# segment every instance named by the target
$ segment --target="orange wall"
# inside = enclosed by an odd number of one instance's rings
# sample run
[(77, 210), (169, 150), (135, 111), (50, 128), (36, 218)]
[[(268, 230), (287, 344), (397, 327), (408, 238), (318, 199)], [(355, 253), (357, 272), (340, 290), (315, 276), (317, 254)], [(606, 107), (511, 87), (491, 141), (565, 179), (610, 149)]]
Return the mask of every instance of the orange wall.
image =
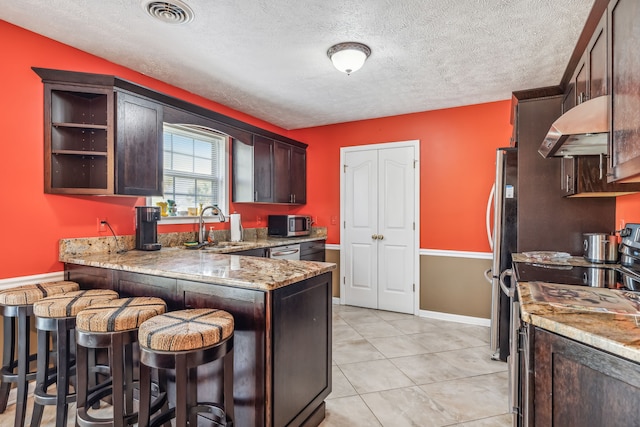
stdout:
[[(111, 234), (97, 232), (97, 217), (106, 217), (117, 234), (134, 234), (134, 206), (146, 203), (142, 198), (120, 197), (65, 196), (44, 194), (43, 159), (43, 86), (39, 77), (31, 70), (31, 66), (116, 75), (120, 77), (283, 135), (287, 136), (286, 130), (184, 91), (131, 70), (25, 30), (0, 20), (0, 39), (12, 41), (3, 45), (0, 90), (0, 136), (0, 196), (3, 202), (0, 217), (0, 279), (59, 271), (64, 267), (58, 262), (58, 242), (60, 238), (88, 237)], [(285, 207), (275, 207), (237, 205), (230, 210), (242, 213), (247, 227), (254, 227), (257, 215), (265, 216), (269, 210), (287, 212), (291, 210)], [(191, 225), (161, 226), (160, 231), (189, 231), (195, 227)]]
[(640, 223), (640, 194), (633, 194), (631, 195), (621, 196), (616, 199), (616, 228), (620, 230), (625, 223)]
[[(420, 155), (421, 189), (420, 248), (468, 251), (489, 251), (485, 228), (485, 214), (488, 195), (495, 176), (495, 148), (508, 145), (512, 129), (509, 123), (510, 113), (510, 100), (498, 102), (425, 112), (291, 131), (291, 137), (308, 142), (308, 175), (313, 178), (308, 181), (308, 210), (318, 217), (318, 223), (328, 226), (329, 234), (328, 243), (339, 243), (340, 147), (410, 140), (420, 140)], [(331, 223), (332, 216), (337, 218), (336, 224)]]
[[(134, 206), (144, 204), (144, 198), (47, 195), (43, 193), (43, 88), (39, 77), (31, 70), (32, 66), (116, 75), (120, 77), (283, 135), (308, 143), (308, 205), (295, 208), (273, 205), (232, 205), (230, 210), (242, 213), (244, 227), (264, 226), (267, 213), (308, 213), (317, 218), (318, 224), (329, 227), (328, 243), (339, 243), (339, 147), (416, 139), (421, 141), (421, 248), (473, 251), (488, 251), (484, 226), (485, 207), (494, 172), (494, 148), (508, 144), (511, 128), (509, 124), (509, 100), (500, 102), (292, 131), (288, 131), (102, 59), (19, 28), (0, 20), (0, 39), (12, 41), (4, 45), (0, 91), (3, 95), (0, 101), (0, 161), (0, 194), (4, 202), (0, 219), (0, 279), (63, 270), (58, 260), (58, 239), (63, 238), (105, 236), (110, 234), (97, 232), (96, 219), (105, 216), (118, 235), (134, 234)], [(194, 230), (192, 225), (160, 226), (160, 232)]]

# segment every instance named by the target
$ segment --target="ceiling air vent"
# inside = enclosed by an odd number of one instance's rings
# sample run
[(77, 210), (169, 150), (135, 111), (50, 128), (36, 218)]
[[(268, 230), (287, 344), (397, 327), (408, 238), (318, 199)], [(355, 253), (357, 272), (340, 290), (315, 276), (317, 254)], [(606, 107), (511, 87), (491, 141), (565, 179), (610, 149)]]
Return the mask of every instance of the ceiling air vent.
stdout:
[(165, 23), (174, 24), (182, 24), (187, 23), (193, 20), (194, 14), (190, 7), (180, 0), (160, 1), (147, 0), (143, 2), (143, 6), (150, 16)]

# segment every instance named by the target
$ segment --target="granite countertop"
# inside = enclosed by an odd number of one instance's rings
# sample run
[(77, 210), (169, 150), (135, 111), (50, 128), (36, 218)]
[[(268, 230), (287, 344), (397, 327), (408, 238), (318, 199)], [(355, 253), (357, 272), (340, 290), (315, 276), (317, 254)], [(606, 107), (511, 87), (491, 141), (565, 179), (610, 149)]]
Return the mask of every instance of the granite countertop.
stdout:
[(257, 257), (220, 254), (205, 250), (190, 250), (175, 247), (165, 248), (158, 251), (143, 251), (133, 250), (120, 254), (116, 253), (72, 254), (60, 254), (60, 261), (66, 263), (111, 269), (192, 281), (204, 282), (265, 291), (269, 291), (316, 276), (336, 269), (336, 264), (307, 261), (279, 260)]
[[(539, 282), (517, 282), (517, 290), (520, 303), (521, 316), (523, 321), (557, 334), (636, 362), (640, 363), (640, 295), (610, 289), (594, 288)], [(579, 257), (572, 257), (559, 265), (599, 266), (614, 267), (617, 265), (592, 264)], [(553, 290), (552, 294), (561, 296), (557, 298), (541, 298), (540, 289)], [(513, 262), (532, 262), (521, 254), (513, 254)], [(575, 296), (579, 293), (590, 293), (596, 303), (590, 304), (591, 298), (581, 299)]]
[(287, 245), (305, 242), (326, 240), (326, 227), (314, 227), (310, 236), (283, 238), (266, 236), (266, 229), (250, 229), (245, 231), (246, 240), (241, 242), (228, 242), (229, 230), (216, 231), (217, 245), (201, 249), (187, 249), (183, 243), (194, 240), (196, 234), (192, 232), (158, 234), (158, 242), (162, 244), (162, 249), (158, 251), (143, 251), (135, 250), (135, 236), (102, 237), (61, 239), (59, 243), (59, 261), (65, 263), (90, 266), (208, 283), (212, 283), (265, 291), (269, 291), (316, 276), (336, 269), (336, 264), (305, 261), (281, 260), (248, 256), (233, 255), (233, 252)]

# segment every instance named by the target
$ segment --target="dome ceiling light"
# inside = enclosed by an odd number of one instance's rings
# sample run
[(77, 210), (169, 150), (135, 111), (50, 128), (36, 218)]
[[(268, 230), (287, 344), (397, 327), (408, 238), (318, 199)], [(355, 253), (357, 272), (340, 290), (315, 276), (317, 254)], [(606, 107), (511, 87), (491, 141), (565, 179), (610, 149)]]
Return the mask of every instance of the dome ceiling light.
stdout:
[(331, 60), (336, 69), (349, 75), (361, 68), (371, 53), (371, 49), (367, 46), (361, 43), (355, 42), (345, 42), (334, 45), (327, 50), (327, 55)]

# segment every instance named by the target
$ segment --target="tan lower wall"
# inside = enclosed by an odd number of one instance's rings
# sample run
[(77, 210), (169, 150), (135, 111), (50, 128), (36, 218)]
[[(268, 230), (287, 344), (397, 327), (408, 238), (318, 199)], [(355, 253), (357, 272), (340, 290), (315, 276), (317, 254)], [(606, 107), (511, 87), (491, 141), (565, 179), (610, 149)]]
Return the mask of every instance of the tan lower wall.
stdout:
[[(473, 317), (489, 319), (491, 304), (491, 287), (484, 277), (484, 271), (491, 267), (491, 260), (487, 259), (468, 258), (449, 256), (420, 255), (420, 310), (424, 310)], [(333, 272), (333, 297), (340, 298), (340, 251), (326, 249), (326, 261), (336, 263), (338, 268)]]
[(337, 264), (337, 268), (332, 273), (332, 296), (339, 299), (340, 293), (340, 250), (335, 250), (325, 249), (325, 261)]
[(484, 277), (484, 271), (491, 267), (491, 260), (482, 259), (442, 256), (421, 255), (420, 260), (420, 274), (421, 278), (420, 309), (437, 312), (489, 319), (491, 315), (491, 287)]

